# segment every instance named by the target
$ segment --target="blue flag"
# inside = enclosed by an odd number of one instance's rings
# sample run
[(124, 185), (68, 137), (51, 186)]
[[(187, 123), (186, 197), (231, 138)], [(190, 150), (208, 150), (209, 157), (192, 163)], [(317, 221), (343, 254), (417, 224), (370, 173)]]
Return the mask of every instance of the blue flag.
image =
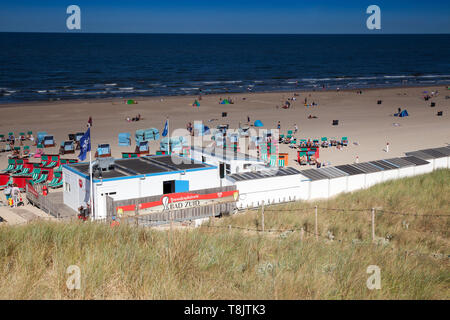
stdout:
[(91, 151), (91, 145), (90, 132), (90, 128), (88, 128), (88, 129), (85, 134), (84, 134), (80, 140), (80, 153), (78, 157), (81, 160), (79, 161), (84, 161), (86, 157), (87, 152)]
[(166, 120), (166, 121), (163, 132), (162, 131), (162, 135), (163, 137), (167, 136), (168, 132), (168, 120)]

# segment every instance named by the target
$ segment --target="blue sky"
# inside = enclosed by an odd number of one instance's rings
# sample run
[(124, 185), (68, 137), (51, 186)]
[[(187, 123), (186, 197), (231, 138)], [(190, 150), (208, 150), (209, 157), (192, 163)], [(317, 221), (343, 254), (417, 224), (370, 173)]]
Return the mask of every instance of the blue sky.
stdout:
[[(450, 33), (450, 0), (397, 0), (379, 0), (375, 1), (357, 0), (243, 0), (131, 0), (16, 0), (12, 1), (0, 0), (0, 32), (101, 32), (136, 33), (309, 33)], [(66, 25), (66, 8), (73, 3), (81, 8), (81, 31), (67, 30)], [(367, 17), (366, 8), (373, 3), (381, 8), (381, 30), (367, 30), (366, 25)]]

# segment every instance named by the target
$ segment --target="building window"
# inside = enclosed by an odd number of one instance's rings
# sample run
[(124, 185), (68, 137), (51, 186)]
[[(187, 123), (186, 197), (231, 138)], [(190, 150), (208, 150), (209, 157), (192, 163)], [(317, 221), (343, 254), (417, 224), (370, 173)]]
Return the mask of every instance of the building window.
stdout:
[(70, 192), (70, 185), (67, 181), (65, 184), (65, 190), (68, 192)]
[(244, 164), (243, 167), (244, 169), (248, 169), (252, 164)]
[(206, 161), (206, 157), (204, 156), (202, 156), (202, 163), (205, 163)]
[(226, 172), (227, 174), (231, 174), (231, 165), (230, 164), (226, 164)]

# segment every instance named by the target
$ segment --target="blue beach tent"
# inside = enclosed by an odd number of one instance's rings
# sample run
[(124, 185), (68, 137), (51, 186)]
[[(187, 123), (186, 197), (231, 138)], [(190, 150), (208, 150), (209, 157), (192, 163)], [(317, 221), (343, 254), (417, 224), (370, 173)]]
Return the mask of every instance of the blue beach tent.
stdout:
[(409, 115), (406, 109), (404, 111), (403, 109), (399, 116), (400, 117), (404, 117), (409, 116)]
[(264, 126), (261, 120), (255, 120), (254, 125), (256, 127), (263, 127)]

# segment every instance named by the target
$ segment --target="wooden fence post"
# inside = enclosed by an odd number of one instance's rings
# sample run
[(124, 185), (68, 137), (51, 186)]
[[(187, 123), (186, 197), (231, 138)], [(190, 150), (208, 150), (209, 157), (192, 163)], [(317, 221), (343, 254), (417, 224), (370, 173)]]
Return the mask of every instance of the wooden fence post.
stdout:
[(372, 208), (371, 216), (372, 224), (372, 239), (374, 242), (375, 238), (375, 210), (376, 209)]
[(315, 232), (316, 240), (318, 240), (318, 207), (316, 204), (315, 209)]
[(264, 199), (262, 202), (262, 229), (263, 233), (265, 231), (264, 218)]

